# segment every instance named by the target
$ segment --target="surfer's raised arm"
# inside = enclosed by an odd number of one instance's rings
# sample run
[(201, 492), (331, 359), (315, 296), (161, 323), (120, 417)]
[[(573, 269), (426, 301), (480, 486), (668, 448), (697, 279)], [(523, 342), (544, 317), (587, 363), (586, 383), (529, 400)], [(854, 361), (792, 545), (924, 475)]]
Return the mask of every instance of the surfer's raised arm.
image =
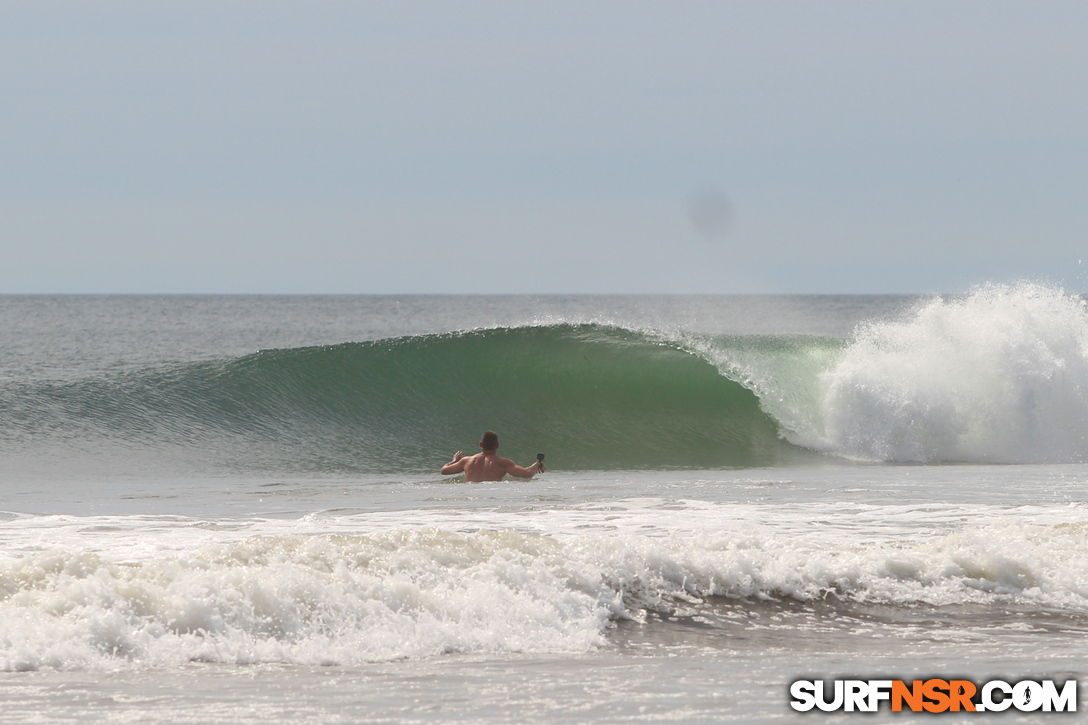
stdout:
[(452, 461), (444, 465), (441, 470), (441, 475), (448, 475), (463, 472), (467, 461), (464, 455), (463, 451), (457, 451), (454, 455)]
[(526, 468), (518, 465), (510, 459), (502, 458), (497, 455), (498, 441), (497, 433), (491, 431), (485, 431), (480, 442), (481, 453), (466, 457), (462, 451), (457, 451), (452, 460), (441, 468), (441, 475), (449, 475), (464, 472), (466, 482), (500, 481), (507, 474), (517, 477), (529, 479), (544, 470), (541, 459)]

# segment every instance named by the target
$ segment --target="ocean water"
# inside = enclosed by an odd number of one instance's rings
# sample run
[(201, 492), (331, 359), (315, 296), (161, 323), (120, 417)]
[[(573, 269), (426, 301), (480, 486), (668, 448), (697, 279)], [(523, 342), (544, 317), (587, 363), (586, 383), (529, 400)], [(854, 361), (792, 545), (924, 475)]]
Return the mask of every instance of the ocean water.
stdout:
[[(1088, 650), (1088, 306), (1080, 297), (1038, 284), (988, 285), (955, 297), (430, 297), (0, 297), (0, 722), (765, 722), (874, 720), (858, 713), (795, 713), (789, 706), (788, 683), (803, 678), (1084, 679)], [(544, 451), (549, 471), (533, 480), (475, 484), (437, 473), (455, 450), (470, 450), (487, 427), (500, 433), (500, 452), (526, 465)], [(942, 722), (1048, 720), (1055, 715), (948, 715)], [(923, 723), (931, 717), (885, 712), (877, 718)]]

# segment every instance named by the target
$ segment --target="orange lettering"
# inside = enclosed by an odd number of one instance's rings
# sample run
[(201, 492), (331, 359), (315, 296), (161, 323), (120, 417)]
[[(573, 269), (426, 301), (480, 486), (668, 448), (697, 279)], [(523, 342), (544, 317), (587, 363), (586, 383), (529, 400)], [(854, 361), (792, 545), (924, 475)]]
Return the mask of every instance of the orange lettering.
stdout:
[(954, 712), (958, 712), (962, 703), (964, 711), (977, 711), (971, 700), (976, 691), (976, 687), (972, 682), (965, 680), (953, 680), (949, 682), (950, 702), (950, 710)]
[(923, 706), (927, 712), (938, 713), (948, 710), (949, 706), (949, 697), (943, 691), (949, 691), (949, 682), (939, 679), (932, 679), (927, 681), (923, 684), (922, 693), (931, 702), (925, 702)]
[(908, 706), (912, 711), (917, 712), (922, 711), (923, 707), (922, 688), (922, 681), (918, 680), (914, 680), (912, 684), (912, 689), (908, 689), (905, 683), (899, 679), (892, 682), (891, 703), (891, 710), (899, 713), (902, 709), (903, 701), (906, 700)]

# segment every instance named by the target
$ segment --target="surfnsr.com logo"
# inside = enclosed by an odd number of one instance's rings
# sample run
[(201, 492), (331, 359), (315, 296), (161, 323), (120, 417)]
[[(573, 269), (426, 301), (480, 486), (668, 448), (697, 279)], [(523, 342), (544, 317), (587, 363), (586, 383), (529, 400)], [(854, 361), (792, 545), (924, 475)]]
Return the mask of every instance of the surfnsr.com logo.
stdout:
[(797, 680), (790, 685), (791, 706), (795, 711), (807, 712), (816, 709), (826, 712), (841, 710), (847, 712), (876, 712), (884, 701), (889, 703), (891, 711), (899, 712), (905, 709), (915, 712), (1001, 712), (1011, 708), (1021, 712), (1075, 712), (1077, 708), (1077, 680), (1067, 680), (1060, 687), (1052, 680), (1024, 680), (1012, 683), (1001, 680), (992, 680), (979, 686), (968, 680), (947, 680), (932, 678), (924, 680), (914, 680), (909, 684), (903, 680), (853, 679), (827, 681), (821, 680)]

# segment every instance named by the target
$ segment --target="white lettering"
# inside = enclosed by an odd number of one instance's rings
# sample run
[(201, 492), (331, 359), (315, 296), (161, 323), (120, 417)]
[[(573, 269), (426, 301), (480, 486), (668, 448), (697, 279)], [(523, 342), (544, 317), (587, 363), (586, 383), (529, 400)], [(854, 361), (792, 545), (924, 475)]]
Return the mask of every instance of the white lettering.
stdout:
[(1043, 710), (1047, 712), (1053, 711), (1062, 712), (1075, 712), (1077, 708), (1076, 702), (1077, 698), (1076, 680), (1068, 680), (1063, 684), (1061, 692), (1057, 691), (1053, 680), (1042, 680), (1043, 698)]
[(1017, 683), (1013, 688), (1013, 693), (1012, 697), (1013, 703), (1017, 709), (1023, 712), (1030, 712), (1039, 709), (1042, 705), (1043, 688), (1039, 683), (1029, 680), (1025, 680)]
[[(1012, 698), (1013, 688), (1009, 683), (999, 680), (993, 680), (984, 685), (981, 692), (982, 707), (978, 708), (987, 711), (1006, 711), (1012, 704)], [(1000, 691), (1003, 695), (1002, 699), (998, 701), (993, 700), (993, 694), (995, 690)]]
[(843, 681), (839, 680), (834, 680), (834, 698), (830, 703), (825, 700), (824, 692), (825, 681), (821, 680), (817, 683), (816, 706), (821, 710), (827, 712), (835, 711), (842, 706), (844, 697), (843, 686)]
[(867, 682), (863, 680), (847, 680), (845, 683), (845, 712), (852, 712), (856, 710), (863, 712), (870, 711), (868, 704), (869, 692), (870, 688)]
[(868, 707), (868, 712), (874, 712), (878, 710), (880, 701), (885, 700), (891, 701), (892, 680), (870, 680), (869, 683), (870, 688), (869, 692)]
[[(1077, 712), (1078, 682), (1073, 678), (1058, 685), (1052, 680), (1022, 680), (1014, 684), (1001, 680), (992, 680), (983, 684), (979, 690), (977, 703), (968, 702), (965, 695), (972, 683), (962, 681), (950, 688), (951, 704), (970, 710), (972, 704), (977, 712), (1003, 712), (1012, 707), (1021, 712)], [(840, 710), (847, 712), (878, 712), (883, 701), (891, 703), (893, 688), (905, 682), (889, 680), (852, 680), (797, 680), (790, 685), (791, 708), (799, 712), (807, 712), (815, 708), (825, 712)], [(941, 680), (928, 680), (926, 686), (939, 684)], [(912, 710), (918, 707), (917, 701), (908, 702)]]
[(793, 709), (802, 712), (806, 712), (812, 709), (816, 705), (815, 690), (815, 685), (812, 681), (798, 680), (791, 684), (790, 692), (793, 699), (790, 704)]

